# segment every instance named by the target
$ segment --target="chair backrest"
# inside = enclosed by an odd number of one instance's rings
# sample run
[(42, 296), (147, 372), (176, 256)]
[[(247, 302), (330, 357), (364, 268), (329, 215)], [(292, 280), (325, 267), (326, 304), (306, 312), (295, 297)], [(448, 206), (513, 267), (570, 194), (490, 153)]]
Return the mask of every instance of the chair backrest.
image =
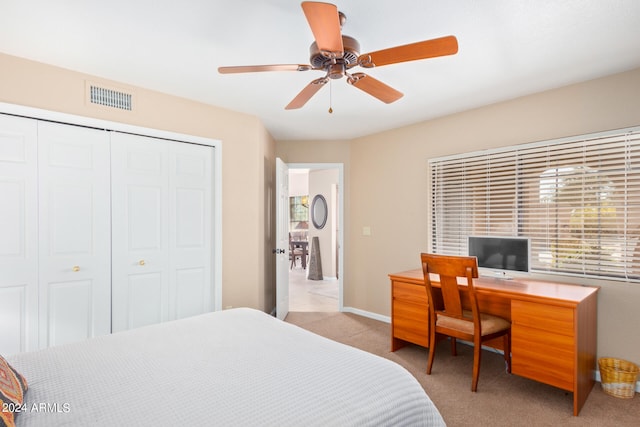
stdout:
[[(473, 285), (473, 279), (478, 277), (477, 257), (461, 256), (451, 256), (421, 253), (421, 258), (423, 271), (425, 279), (425, 284), (429, 300), (430, 315), (434, 316), (438, 311), (443, 312), (448, 316), (462, 318), (463, 310), (461, 291), (467, 291), (474, 318), (478, 318), (478, 308)], [(438, 275), (441, 289), (442, 300), (435, 299), (431, 282), (431, 274)], [(467, 287), (461, 290), (458, 283), (459, 276), (466, 278)]]

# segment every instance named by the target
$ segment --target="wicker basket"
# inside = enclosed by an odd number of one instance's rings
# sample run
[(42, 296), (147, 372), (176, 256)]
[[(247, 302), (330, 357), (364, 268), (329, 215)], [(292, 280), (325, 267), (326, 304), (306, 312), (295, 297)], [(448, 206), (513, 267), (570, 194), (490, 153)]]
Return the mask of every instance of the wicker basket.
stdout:
[(633, 363), (621, 359), (613, 358), (600, 358), (598, 362), (601, 376), (601, 384), (604, 392), (615, 397), (624, 398), (634, 398), (636, 381), (639, 370), (638, 366)]

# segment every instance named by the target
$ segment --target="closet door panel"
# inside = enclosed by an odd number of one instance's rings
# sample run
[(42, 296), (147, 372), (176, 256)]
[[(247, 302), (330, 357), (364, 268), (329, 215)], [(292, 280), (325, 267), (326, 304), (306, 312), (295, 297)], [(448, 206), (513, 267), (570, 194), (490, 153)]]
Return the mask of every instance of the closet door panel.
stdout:
[(40, 347), (64, 344), (110, 333), (111, 306), (110, 301), (111, 276), (110, 255), (110, 176), (109, 141), (107, 132), (81, 127), (44, 122), (38, 122), (39, 187), (39, 291)]
[[(93, 249), (93, 235), (94, 219), (92, 213), (95, 204), (93, 183), (87, 182), (76, 182), (64, 180), (49, 185), (48, 204), (48, 219), (50, 256), (62, 258), (77, 256), (91, 256)], [(108, 258), (102, 261), (107, 262)]]
[(0, 200), (2, 204), (0, 211), (0, 306), (1, 321), (3, 333), (0, 334), (0, 354), (6, 355), (38, 349), (38, 281), (37, 190), (37, 124), (35, 120), (0, 114)]
[(166, 320), (164, 314), (165, 310), (163, 301), (165, 300), (162, 282), (161, 272), (150, 273), (132, 274), (128, 276), (126, 308), (126, 329), (130, 329), (157, 323)]
[[(0, 310), (2, 321), (2, 334), (0, 334), (0, 354), (4, 356), (18, 353), (37, 348), (37, 331), (28, 331), (28, 324), (36, 322), (29, 318), (29, 308), (26, 302), (27, 300), (28, 285), (24, 284), (16, 286), (4, 286), (0, 287)], [(35, 342), (29, 344), (28, 340), (31, 336), (35, 336)], [(37, 300), (32, 301), (34, 304)]]
[(133, 252), (152, 252), (161, 253), (163, 250), (163, 242), (166, 247), (165, 232), (162, 227), (166, 227), (166, 219), (163, 211), (165, 207), (166, 190), (162, 185), (148, 186), (129, 185), (126, 190), (127, 192), (127, 204), (128, 210), (127, 214), (129, 250)]
[(55, 345), (65, 344), (79, 341), (93, 335), (92, 290), (95, 284), (90, 280), (80, 280), (60, 283), (49, 283), (47, 291), (48, 299), (47, 304), (49, 317), (47, 323), (49, 329), (46, 332), (50, 342)]
[(207, 302), (207, 297), (210, 293), (208, 290), (208, 284), (206, 278), (206, 268), (185, 268), (176, 270), (176, 294), (175, 307), (176, 313), (175, 318), (184, 318), (204, 313), (211, 310)]
[(114, 132), (111, 136), (112, 176), (112, 203), (113, 283), (112, 287), (113, 307), (112, 323), (113, 331), (119, 331), (168, 320), (169, 244), (168, 205), (168, 141)]
[(187, 317), (214, 310), (213, 291), (213, 239), (212, 232), (213, 204), (213, 148), (190, 144), (170, 143), (170, 174), (169, 178), (170, 192), (170, 258), (172, 279), (170, 283), (170, 314), (172, 319)]

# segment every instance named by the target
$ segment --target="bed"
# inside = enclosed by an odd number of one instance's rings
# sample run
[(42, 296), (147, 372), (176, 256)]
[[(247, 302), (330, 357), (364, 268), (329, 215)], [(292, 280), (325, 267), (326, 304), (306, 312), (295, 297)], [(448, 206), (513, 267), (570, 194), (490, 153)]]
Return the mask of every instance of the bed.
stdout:
[(414, 377), (405, 369), (392, 361), (322, 337), (253, 309), (237, 308), (103, 336), (86, 341), (8, 357), (7, 362), (26, 379), (28, 385), (21, 411), (16, 418), (16, 426), (111, 426), (115, 425), (192, 426), (224, 425), (261, 426), (445, 426), (440, 413)]

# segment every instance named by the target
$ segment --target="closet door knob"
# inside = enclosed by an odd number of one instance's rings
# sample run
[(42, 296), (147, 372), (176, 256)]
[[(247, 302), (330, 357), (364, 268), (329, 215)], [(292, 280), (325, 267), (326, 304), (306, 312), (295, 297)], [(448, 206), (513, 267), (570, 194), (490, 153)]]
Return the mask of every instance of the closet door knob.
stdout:
[(140, 260), (139, 263), (140, 266), (144, 266), (145, 265), (145, 261), (144, 260)]
[(73, 272), (78, 272), (80, 269), (80, 267), (78, 266), (73, 266), (72, 269)]

